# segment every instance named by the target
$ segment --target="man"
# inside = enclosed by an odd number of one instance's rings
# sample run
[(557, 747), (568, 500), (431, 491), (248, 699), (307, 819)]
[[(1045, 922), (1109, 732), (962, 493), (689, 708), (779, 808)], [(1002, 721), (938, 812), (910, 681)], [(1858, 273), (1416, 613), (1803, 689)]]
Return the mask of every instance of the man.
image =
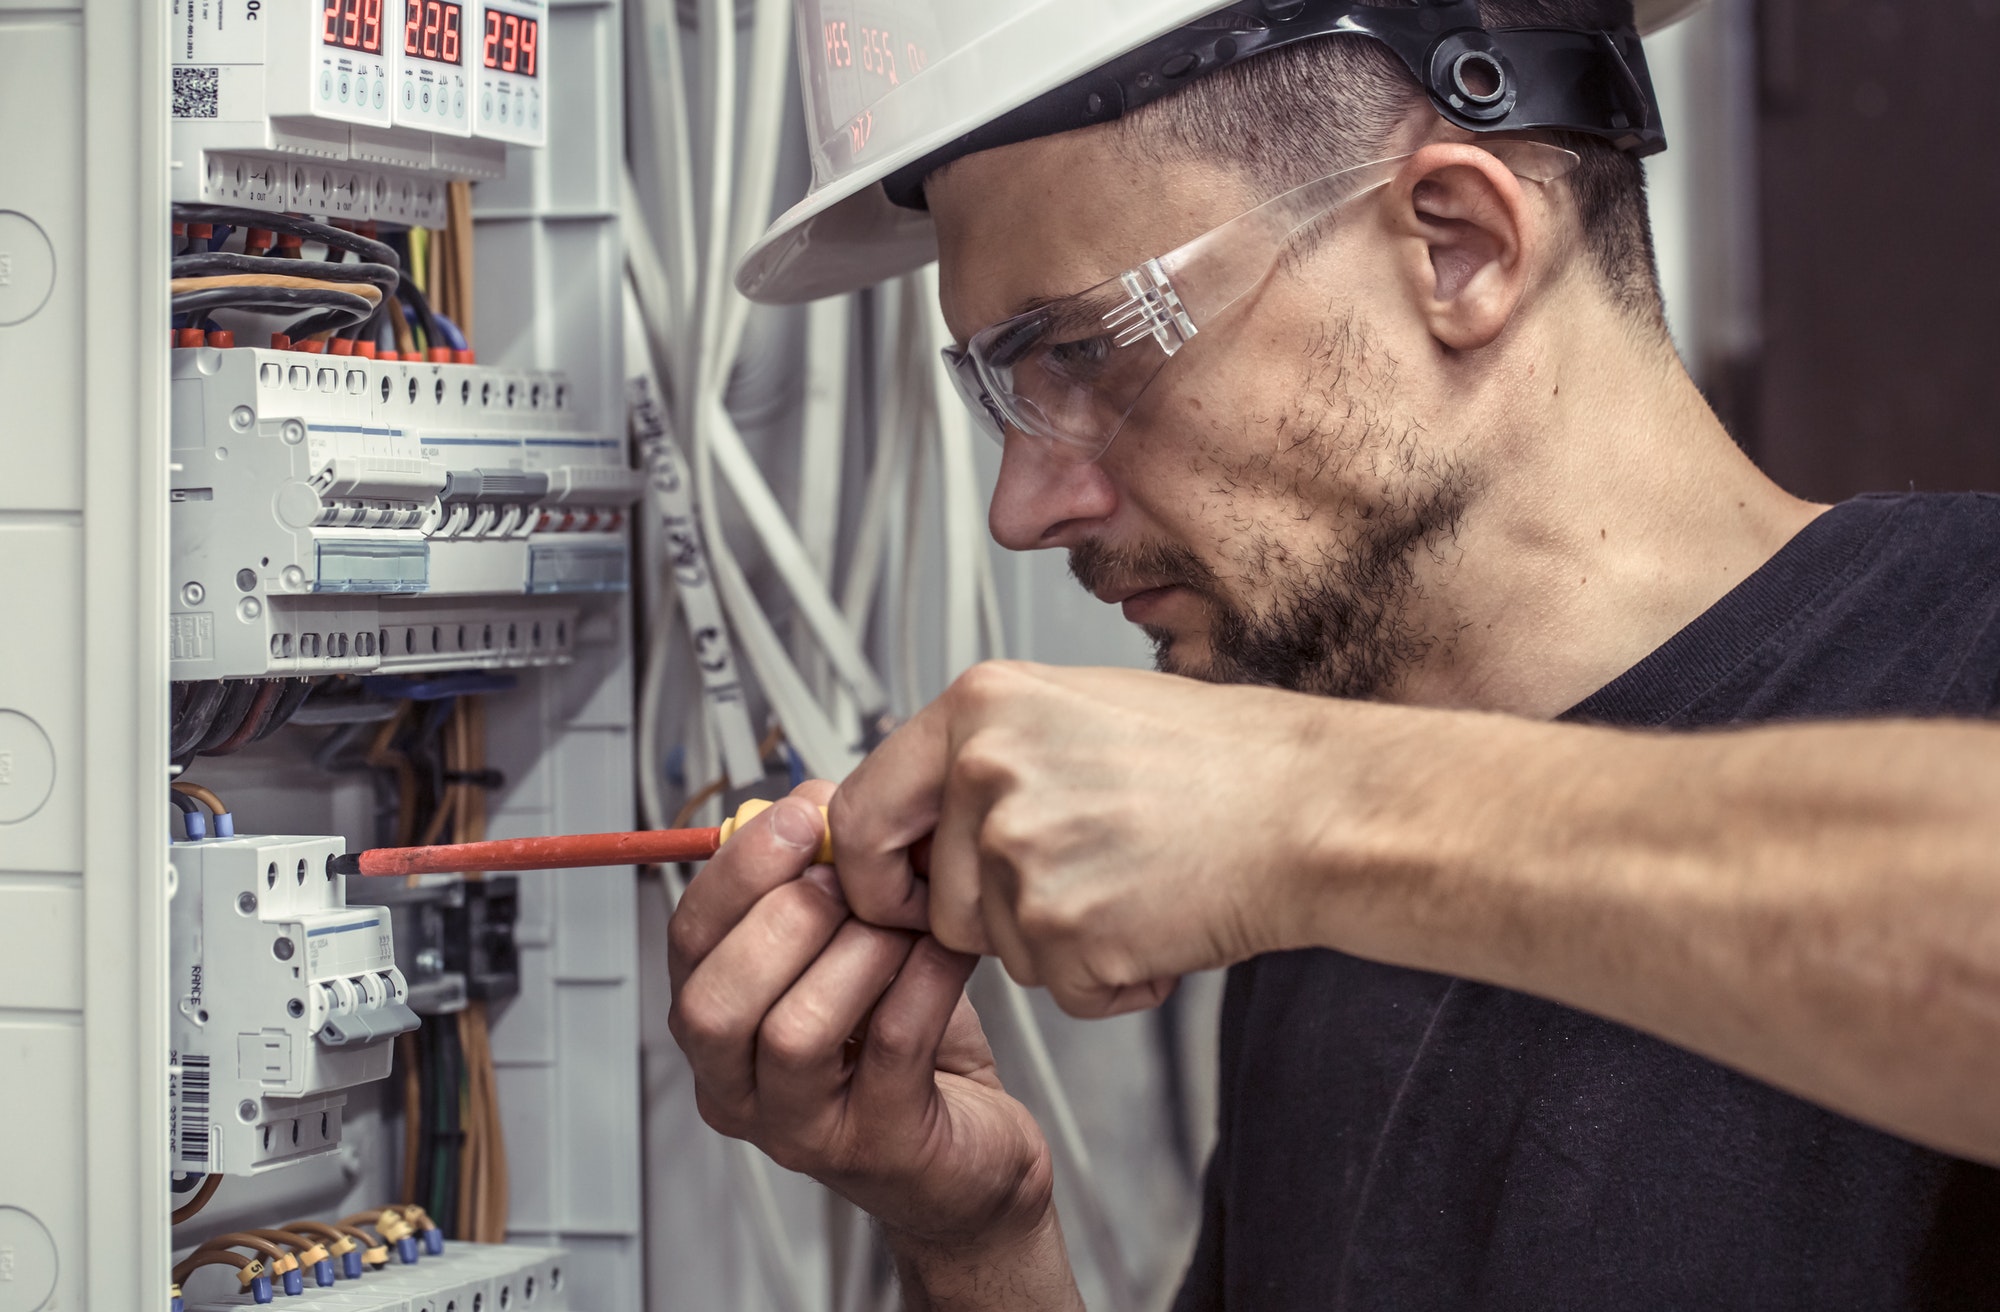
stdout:
[[(1787, 984), (1785, 964), (1756, 957), (1755, 906), (1635, 857), (1568, 886), (1478, 879), (1480, 851), (1453, 846), (1531, 825), (1517, 789), (1483, 789), (1483, 823), (1391, 822), (1519, 768), (1447, 717), (1376, 721), (1334, 696), (1668, 729), (1856, 714), (1987, 714), (2000, 681), (2000, 508), (1981, 498), (1871, 498), (1830, 509), (1791, 499), (1744, 460), (1683, 373), (1662, 328), (1636, 161), (1647, 116), (1614, 93), (1516, 124), (1481, 105), (1542, 106), (1573, 62), (1510, 46), (1515, 28), (1577, 32), (1593, 95), (1644, 73), (1612, 13), (1590, 0), (1503, 0), (1470, 32), (1464, 6), (1351, 7), (1319, 37), (1256, 53), (1102, 124), (1003, 113), (944, 152), (907, 151), (929, 209), (960, 384), (1007, 438), (990, 524), (1004, 546), (1067, 549), (1079, 580), (1153, 635), (1164, 671), (1200, 679), (1000, 666), (975, 670), (830, 794), (839, 873), (807, 865), (821, 834), (811, 807), (788, 802), (742, 836), (693, 883), (673, 924), (674, 1022), (710, 1123), (823, 1180), (881, 1219), (914, 1307), (1074, 1307), (1040, 1131), (999, 1086), (961, 987), (973, 953), (989, 952), (1078, 1012), (1151, 1004), (1186, 970), (1227, 964), (1221, 1131), (1182, 1307), (1918, 1307), (1990, 1305), (2000, 1287), (2000, 1173), (1862, 1126), (1619, 1023), (1622, 1019), (1800, 1086), (1809, 1052), (1745, 1061), (1743, 1033), (1773, 1039), (1687, 980)], [(791, 246), (787, 221), (745, 276), (783, 280), (797, 251), (856, 238), (851, 214)], [(1828, 942), (1866, 942), (1868, 901), (1828, 899)], [(1143, 67), (1108, 62), (1128, 90), (1179, 65), (1148, 46)], [(1224, 16), (1181, 29), (1212, 55)], [(912, 877), (911, 849), (930, 834), (929, 885)], [(1429, 23), (1421, 46), (1384, 13)], [(1801, 1013), (1843, 1003), (1795, 988)], [(1593, 1015), (1494, 983), (1569, 998)]]

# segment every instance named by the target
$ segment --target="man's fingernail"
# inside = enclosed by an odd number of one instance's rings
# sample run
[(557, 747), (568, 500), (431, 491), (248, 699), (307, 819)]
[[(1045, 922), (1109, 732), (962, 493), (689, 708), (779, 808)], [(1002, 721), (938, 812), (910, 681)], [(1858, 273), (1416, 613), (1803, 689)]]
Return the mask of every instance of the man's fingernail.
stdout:
[(781, 804), (773, 808), (771, 825), (773, 834), (784, 844), (801, 851), (816, 851), (820, 844), (820, 830), (811, 817), (798, 807)]
[(815, 865), (807, 870), (802, 878), (819, 888), (837, 901), (845, 902), (837, 875), (833, 867), (825, 865)]

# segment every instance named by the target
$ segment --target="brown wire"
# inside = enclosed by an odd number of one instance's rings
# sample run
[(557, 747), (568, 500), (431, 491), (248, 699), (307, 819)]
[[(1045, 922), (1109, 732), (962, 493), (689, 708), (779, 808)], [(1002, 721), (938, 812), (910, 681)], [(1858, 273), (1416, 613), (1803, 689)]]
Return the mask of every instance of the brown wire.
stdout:
[(460, 1101), (460, 1125), (467, 1131), (459, 1159), (457, 1191), (458, 1204), (454, 1238), (468, 1241), (476, 1240), (479, 1208), (474, 1184), (484, 1144), (484, 1137), (480, 1104), (474, 1092), (478, 1077), (473, 1042), (469, 1034), (469, 1009), (458, 1013), (455, 1019), (460, 1047), (466, 1058), (465, 1083), (458, 1092)]
[(211, 1265), (228, 1265), (240, 1272), (257, 1260), (227, 1249), (199, 1249), (172, 1268), (171, 1280), (175, 1284), (183, 1284), (194, 1270)]
[(318, 1221), (298, 1220), (286, 1223), (278, 1229), (306, 1234), (317, 1235), (331, 1242), (337, 1242), (342, 1239), (357, 1237), (333, 1225)]
[(228, 814), (227, 808), (216, 793), (202, 785), (185, 779), (174, 781), (170, 786), (172, 791), (195, 798), (216, 815)]
[(314, 1247), (325, 1247), (318, 1239), (293, 1232), (290, 1228), (255, 1228), (243, 1233), (271, 1240), (289, 1247), (300, 1256)]
[(401, 1197), (407, 1202), (415, 1201), (420, 1154), (420, 1146), (422, 1093), (415, 1033), (407, 1033), (397, 1038), (398, 1056), (404, 1068), (404, 1101), (405, 1133)]
[(173, 1211), (171, 1215), (171, 1224), (178, 1225), (192, 1218), (204, 1208), (218, 1189), (223, 1177), (220, 1173), (209, 1173), (189, 1201)]
[(378, 305), (383, 297), (380, 288), (365, 282), (345, 282), (271, 274), (235, 274), (176, 278), (170, 280), (170, 293), (175, 295), (212, 289), (237, 287), (299, 289), (333, 291), (351, 294)]
[(274, 1263), (289, 1256), (285, 1248), (253, 1232), (231, 1232), (212, 1237), (201, 1244), (199, 1249), (250, 1248), (260, 1253)]

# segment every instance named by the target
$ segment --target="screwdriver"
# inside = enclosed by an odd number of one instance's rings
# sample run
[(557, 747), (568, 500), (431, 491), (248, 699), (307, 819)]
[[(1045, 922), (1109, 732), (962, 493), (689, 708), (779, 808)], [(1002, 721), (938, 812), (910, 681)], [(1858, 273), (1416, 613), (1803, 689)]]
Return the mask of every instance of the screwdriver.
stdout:
[[(710, 858), (739, 829), (772, 805), (770, 801), (750, 800), (718, 827), (619, 832), (493, 840), (470, 843), (372, 849), (329, 857), (328, 874), (379, 877), (555, 869), (701, 861)], [(831, 829), (824, 831), (817, 862), (833, 862)]]

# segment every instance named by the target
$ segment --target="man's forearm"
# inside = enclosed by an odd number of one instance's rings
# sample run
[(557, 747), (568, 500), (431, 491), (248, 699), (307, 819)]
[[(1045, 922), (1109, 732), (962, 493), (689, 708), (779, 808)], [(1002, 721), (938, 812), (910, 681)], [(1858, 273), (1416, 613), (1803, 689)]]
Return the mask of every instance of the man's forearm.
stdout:
[(890, 1232), (886, 1236), (894, 1258), (906, 1312), (1082, 1312), (1084, 1306), (1073, 1276), (1056, 1211), (1051, 1206), (1040, 1224), (1027, 1234), (990, 1245), (939, 1247)]
[[(1404, 724), (1371, 755), (1356, 817), (1327, 824), (1317, 846), (1318, 941), (1365, 956), (1476, 978), (1555, 999), (1638, 1027), (1858, 1118), (1947, 1150), (2000, 1163), (2000, 730), (1981, 726), (1906, 723), (1780, 728), (1680, 736), (1627, 734), (1480, 716), (1442, 716), (1413, 733)], [(1351, 736), (1330, 750), (1357, 752)]]

